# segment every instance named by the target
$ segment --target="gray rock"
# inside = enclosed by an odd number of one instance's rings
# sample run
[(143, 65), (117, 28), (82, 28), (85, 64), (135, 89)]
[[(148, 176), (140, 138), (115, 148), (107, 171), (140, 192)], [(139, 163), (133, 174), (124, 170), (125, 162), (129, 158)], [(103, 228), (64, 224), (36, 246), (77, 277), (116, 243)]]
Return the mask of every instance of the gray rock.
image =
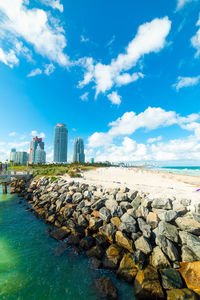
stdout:
[(146, 255), (140, 250), (136, 250), (133, 255), (132, 258), (134, 262), (139, 268), (139, 269), (143, 269), (145, 263), (146, 257)]
[(200, 235), (200, 225), (194, 218), (184, 217), (180, 217), (175, 220), (175, 221), (178, 227), (182, 230), (196, 235)]
[(191, 204), (191, 200), (189, 199), (181, 199), (180, 203), (184, 206), (189, 206)]
[(127, 194), (119, 191), (116, 195), (116, 199), (118, 202), (125, 201), (128, 199)]
[(83, 215), (80, 215), (78, 218), (78, 225), (85, 227), (87, 227), (89, 222), (87, 221)]
[(56, 210), (58, 213), (63, 205), (63, 201), (61, 200), (57, 200), (56, 203)]
[(109, 241), (113, 242), (117, 229), (115, 225), (111, 223), (107, 224), (106, 224), (101, 227), (100, 226), (100, 231)]
[(154, 199), (151, 205), (154, 208), (160, 209), (171, 210), (172, 208), (172, 201), (169, 199)]
[(195, 204), (195, 212), (200, 215), (200, 201), (199, 203)]
[(73, 194), (72, 199), (72, 203), (77, 204), (83, 199), (83, 197), (81, 193), (79, 192), (77, 192)]
[(123, 214), (122, 208), (119, 206), (115, 207), (117, 206), (115, 206), (111, 208), (111, 213), (112, 217), (117, 217), (121, 218), (121, 217)]
[(129, 233), (136, 232), (136, 225), (135, 227), (136, 222), (134, 218), (132, 216), (127, 213), (125, 213), (121, 218), (121, 223), (119, 227), (120, 230), (122, 231), (131, 232)]
[(179, 260), (179, 256), (178, 251), (174, 244), (164, 236), (160, 235), (159, 234), (156, 238), (156, 243), (161, 249), (169, 258), (172, 262)]
[(100, 209), (104, 206), (105, 202), (105, 200), (97, 200), (93, 205), (92, 203), (92, 208), (95, 210), (99, 210)]
[(135, 209), (136, 209), (140, 206), (142, 199), (142, 198), (138, 196), (136, 197), (135, 197), (131, 203), (132, 207)]
[(155, 267), (156, 269), (160, 269), (167, 268), (171, 266), (169, 261), (165, 254), (162, 251), (159, 246), (156, 246), (153, 250), (151, 257), (151, 265)]
[(86, 199), (90, 200), (92, 196), (92, 193), (88, 190), (86, 190), (83, 195), (84, 195), (84, 199)]
[(146, 237), (141, 236), (141, 237), (136, 240), (135, 243), (135, 247), (136, 249), (141, 251), (146, 254), (147, 254), (151, 253), (152, 249), (152, 247), (149, 241)]
[(133, 241), (135, 241), (140, 237), (142, 236), (142, 232), (139, 231), (131, 233), (131, 237)]
[(67, 194), (65, 198), (65, 200), (67, 203), (71, 203), (72, 201), (72, 195), (71, 194)]
[(184, 245), (183, 245), (181, 249), (182, 253), (181, 258), (182, 256), (182, 261), (185, 262), (192, 262), (200, 260), (198, 258), (188, 246)]
[(92, 209), (88, 206), (86, 206), (82, 208), (82, 213), (86, 215), (88, 214), (88, 215), (92, 213)]
[(127, 210), (133, 207), (131, 205), (128, 201), (121, 201), (120, 203), (120, 207), (124, 210), (126, 211)]
[(115, 200), (110, 199), (105, 201), (105, 205), (107, 209), (111, 210), (117, 207), (118, 205), (117, 201)]
[(151, 226), (146, 224), (146, 223), (142, 218), (138, 218), (137, 221), (138, 221), (138, 225), (140, 229), (145, 237), (150, 238), (151, 236)]
[(198, 259), (199, 261), (200, 259), (200, 238), (196, 237), (196, 236), (186, 232), (179, 232), (179, 235), (183, 245), (186, 245)]
[(71, 207), (68, 207), (64, 209), (63, 214), (64, 218), (70, 218), (72, 215), (74, 211), (75, 210)]
[(169, 269), (162, 269), (161, 272), (162, 284), (163, 288), (168, 290), (169, 289), (179, 288), (179, 289), (183, 287), (183, 282), (181, 276), (179, 272), (172, 268), (167, 268)]
[(166, 222), (170, 222), (177, 218), (178, 215), (177, 212), (176, 212), (172, 210), (168, 210), (170, 211), (166, 211), (158, 215), (159, 219)]
[(173, 204), (173, 210), (177, 212), (180, 217), (181, 214), (181, 216), (187, 213), (187, 208), (181, 204), (180, 203), (179, 201), (174, 201)]
[(178, 237), (179, 237), (177, 228), (175, 227), (177, 226), (175, 226), (163, 221), (161, 221), (158, 226), (159, 234), (160, 235), (162, 235), (166, 237), (173, 242), (178, 243)]
[(106, 221), (110, 220), (111, 216), (110, 210), (108, 208), (104, 207), (102, 207), (99, 211), (99, 216), (102, 220)]
[(139, 217), (137, 218), (142, 217), (145, 219), (146, 219), (148, 214), (149, 214), (149, 210), (145, 207), (141, 205), (140, 205), (136, 211), (136, 217)]
[(138, 193), (138, 191), (134, 191), (130, 190), (127, 195), (130, 200), (134, 200), (136, 197)]

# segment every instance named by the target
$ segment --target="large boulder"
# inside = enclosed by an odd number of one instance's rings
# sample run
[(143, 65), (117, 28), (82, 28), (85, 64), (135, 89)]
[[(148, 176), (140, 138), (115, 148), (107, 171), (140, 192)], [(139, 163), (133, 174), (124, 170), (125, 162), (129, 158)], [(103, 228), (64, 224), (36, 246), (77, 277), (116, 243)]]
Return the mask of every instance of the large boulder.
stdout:
[(139, 299), (153, 299), (151, 300), (160, 299), (164, 299), (164, 295), (159, 279), (159, 275), (156, 269), (153, 267), (149, 265), (143, 270), (139, 270), (135, 279), (134, 284), (134, 288), (135, 296)]
[(69, 231), (61, 228), (58, 229), (52, 233), (51, 234), (50, 236), (58, 241), (60, 241), (64, 239), (69, 235)]
[(135, 247), (136, 249), (141, 251), (146, 254), (147, 254), (151, 253), (152, 249), (151, 243), (150, 242), (146, 237), (142, 236), (138, 238), (135, 242)]
[(175, 221), (177, 225), (181, 230), (191, 233), (195, 235), (200, 235), (200, 223), (195, 220), (195, 219), (187, 217), (180, 217), (175, 220)]
[(161, 249), (169, 258), (172, 262), (179, 260), (179, 254), (177, 249), (173, 243), (164, 236), (160, 235), (159, 234), (156, 238), (156, 243)]
[(134, 262), (130, 253), (127, 253), (126, 255), (125, 253), (120, 263), (120, 265), (117, 272), (117, 275), (123, 278), (128, 282), (132, 282), (136, 275), (138, 271), (138, 267), (137, 266)]
[(107, 209), (108, 208), (109, 210), (113, 210), (112, 209), (117, 207), (118, 205), (117, 201), (113, 199), (109, 199), (105, 201), (105, 205)]
[(194, 255), (196, 258), (197, 256), (197, 260), (200, 260), (200, 238), (199, 238), (196, 236), (187, 232), (180, 231), (179, 234), (181, 240), (183, 245), (186, 245)]
[(102, 207), (99, 211), (99, 216), (102, 220), (107, 221), (109, 221), (111, 217), (111, 214), (109, 209), (105, 207)]
[(103, 249), (100, 245), (95, 245), (97, 246), (94, 246), (88, 250), (86, 251), (86, 255), (89, 257), (97, 257), (95, 258), (100, 259), (102, 258), (104, 254), (104, 250)]
[(77, 204), (83, 199), (83, 197), (81, 193), (79, 192), (77, 192), (73, 194), (72, 199), (72, 203)]
[(161, 220), (165, 222), (170, 222), (177, 218), (178, 214), (177, 212), (173, 210), (168, 210), (170, 211), (166, 211), (164, 212), (159, 214), (158, 216), (160, 219)]
[(101, 297), (102, 297), (113, 300), (117, 299), (117, 297), (118, 293), (116, 288), (113, 283), (111, 278), (107, 277), (102, 277), (104, 278), (98, 278), (93, 280), (93, 284)]
[(144, 237), (145, 236), (146, 238), (150, 238), (151, 236), (151, 226), (147, 224), (146, 223), (142, 218), (139, 218), (137, 219), (139, 228), (142, 232)]
[(159, 234), (164, 236), (173, 242), (178, 243), (179, 235), (178, 236), (178, 231), (176, 227), (177, 226), (175, 226), (163, 221), (162, 220), (159, 224), (158, 228)]
[(97, 230), (102, 226), (103, 222), (103, 220), (99, 218), (93, 217), (91, 217), (89, 221), (89, 228), (92, 230)]
[(151, 205), (153, 209), (154, 208), (160, 209), (171, 210), (172, 208), (172, 201), (169, 199), (154, 199)]
[(122, 248), (120, 247), (116, 244), (111, 244), (113, 245), (110, 245), (106, 252), (106, 255), (103, 262), (104, 267), (110, 269), (117, 269), (119, 261), (120, 261), (121, 256)]
[(135, 232), (136, 230), (136, 225), (135, 227), (136, 222), (134, 218), (130, 215), (127, 213), (125, 213), (121, 218), (121, 220), (120, 229), (131, 233), (131, 232)]
[(100, 233), (106, 237), (111, 243), (113, 243), (115, 236), (115, 232), (116, 234), (117, 229), (115, 225), (111, 223), (107, 224), (106, 224), (99, 228)]
[(188, 262), (182, 262), (180, 263), (181, 267), (178, 270), (184, 279), (188, 288), (192, 290), (199, 295), (200, 295), (200, 261), (196, 261), (198, 262), (186, 263)]
[(160, 248), (159, 246), (156, 246), (153, 250), (152, 254), (150, 258), (150, 264), (157, 269), (160, 269), (167, 268), (171, 266), (169, 261), (165, 254), (163, 252)]
[(193, 262), (198, 260), (198, 258), (194, 253), (188, 246), (184, 245), (183, 245), (181, 249), (182, 255), (181, 253), (182, 261), (185, 262)]
[(120, 231), (117, 231), (115, 235), (115, 239), (117, 244), (122, 247), (126, 249), (132, 253), (134, 252), (133, 249), (133, 241), (128, 238), (125, 234)]
[(149, 224), (152, 228), (153, 229), (154, 229), (158, 226), (159, 220), (158, 216), (157, 214), (153, 212), (149, 212), (149, 215), (148, 213), (146, 220), (148, 225)]
[(197, 300), (199, 299), (198, 295), (191, 290), (186, 288), (182, 289), (172, 289), (167, 291), (167, 300)]
[(182, 288), (183, 286), (183, 282), (179, 272), (172, 268), (167, 268), (169, 269), (162, 269), (161, 272), (162, 284), (163, 288), (169, 290), (167, 289), (171, 289)]

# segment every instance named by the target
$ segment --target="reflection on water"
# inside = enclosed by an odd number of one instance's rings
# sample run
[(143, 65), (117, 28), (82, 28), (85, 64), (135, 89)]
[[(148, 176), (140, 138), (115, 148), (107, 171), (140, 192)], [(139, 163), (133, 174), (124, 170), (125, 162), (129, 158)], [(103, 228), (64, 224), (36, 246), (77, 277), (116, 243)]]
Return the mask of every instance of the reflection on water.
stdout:
[(118, 281), (115, 276), (110, 271), (94, 270), (90, 265), (90, 261), (83, 254), (78, 256), (73, 254), (69, 248), (62, 257), (54, 257), (53, 250), (59, 245), (56, 241), (50, 238), (46, 233), (47, 226), (33, 215), (22, 207), (23, 204), (19, 205), (16, 196), (9, 195), (3, 196), (0, 190), (0, 299), (5, 300), (62, 300), (97, 300), (94, 290), (91, 287), (92, 279), (102, 275), (111, 275), (120, 292), (120, 299), (134, 299), (132, 286), (128, 285), (122, 281)]

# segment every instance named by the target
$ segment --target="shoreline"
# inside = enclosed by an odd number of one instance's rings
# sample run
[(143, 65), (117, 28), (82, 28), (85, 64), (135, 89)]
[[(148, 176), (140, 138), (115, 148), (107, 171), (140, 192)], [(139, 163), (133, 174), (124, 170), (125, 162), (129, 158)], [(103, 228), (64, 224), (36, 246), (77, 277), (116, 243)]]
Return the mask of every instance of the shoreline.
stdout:
[[(54, 225), (55, 229), (51, 234), (53, 238), (60, 242), (67, 238), (67, 242), (61, 242), (60, 247), (66, 247), (73, 245), (79, 247), (85, 251), (87, 257), (92, 257), (95, 268), (106, 268), (115, 271), (119, 277), (134, 285), (135, 296), (139, 299), (161, 299), (176, 300), (179, 294), (192, 296), (188, 299), (197, 299), (200, 295), (200, 284), (195, 282), (200, 275), (198, 271), (200, 267), (200, 201), (195, 204), (193, 213), (190, 209), (191, 200), (184, 198), (180, 201), (172, 198), (154, 199), (149, 198), (143, 193), (127, 188), (100, 188), (96, 186), (62, 178), (52, 182), (50, 178), (43, 177), (38, 179), (33, 179), (29, 182), (19, 180), (11, 182), (11, 193), (17, 193), (25, 198), (35, 214), (46, 222)], [(105, 291), (106, 282), (101, 280), (98, 284)], [(117, 294), (111, 283), (113, 293), (111, 299), (117, 299)], [(111, 293), (111, 289), (107, 289), (107, 296)], [(188, 278), (188, 272), (193, 275)]]

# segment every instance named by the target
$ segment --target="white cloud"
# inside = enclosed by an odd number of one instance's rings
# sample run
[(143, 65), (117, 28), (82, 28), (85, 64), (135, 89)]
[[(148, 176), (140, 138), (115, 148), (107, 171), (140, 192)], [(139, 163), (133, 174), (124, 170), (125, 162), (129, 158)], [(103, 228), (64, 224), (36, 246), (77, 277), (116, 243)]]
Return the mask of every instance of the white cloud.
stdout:
[(120, 94), (119, 96), (117, 92), (113, 91), (112, 93), (107, 95), (108, 98), (113, 104), (120, 105), (121, 101), (121, 97)]
[(185, 5), (186, 4), (195, 0), (178, 0), (177, 3), (177, 10), (178, 10), (184, 7)]
[(16, 134), (16, 132), (11, 132), (10, 131), (9, 136), (15, 136)]
[(89, 38), (87, 38), (82, 35), (81, 34), (80, 41), (84, 43), (89, 42)]
[(43, 74), (42, 73), (42, 70), (39, 68), (37, 68), (33, 70), (26, 76), (29, 77), (33, 77), (39, 75)]
[(0, 50), (0, 61), (12, 68), (13, 68), (13, 66), (18, 64), (19, 62), (19, 61), (14, 51), (14, 50), (11, 49), (8, 53), (4, 52), (4, 51), (1, 47)]
[(51, 63), (52, 64), (45, 65), (45, 69), (44, 72), (47, 76), (51, 75), (54, 71), (55, 70), (55, 66)]
[[(0, 0), (0, 9), (2, 20), (0, 24), (0, 29), (4, 34), (1, 36), (5, 37), (6, 41), (8, 40), (14, 44), (18, 41), (22, 39), (28, 44), (34, 47), (35, 52), (57, 63), (62, 66), (66, 66), (70, 65), (68, 57), (64, 52), (64, 48), (66, 47), (66, 39), (64, 35), (64, 29), (58, 25), (58, 22), (51, 22), (51, 15), (41, 9), (33, 8), (32, 9), (28, 8), (28, 4), (21, 0)], [(11, 58), (7, 61), (4, 57), (4, 63), (12, 66), (18, 62), (18, 58), (16, 56), (17, 52), (14, 45), (9, 52)], [(0, 58), (2, 60), (3, 53), (1, 49)]]
[(160, 136), (153, 138), (149, 138), (147, 141), (148, 144), (154, 143), (162, 140), (162, 136)]
[(80, 99), (83, 101), (88, 101), (88, 97), (89, 93), (87, 92), (84, 93), (84, 94), (80, 96)]
[(96, 97), (100, 92), (104, 93), (109, 90), (115, 85), (120, 85), (129, 83), (141, 77), (138, 72), (138, 78), (135, 73), (131, 75), (126, 72), (132, 69), (142, 57), (146, 54), (152, 53), (156, 53), (163, 49), (166, 44), (166, 38), (169, 33), (171, 26), (171, 21), (166, 17), (161, 19), (155, 18), (152, 22), (143, 24), (139, 27), (136, 35), (133, 39), (128, 45), (126, 49), (124, 54), (119, 54), (117, 58), (112, 60), (109, 65), (105, 65), (101, 63), (94, 64), (93, 58), (86, 58), (80, 62), (86, 68), (83, 81), (79, 83), (79, 87), (83, 87), (93, 81), (95, 83), (96, 93)]
[(117, 86), (127, 85), (128, 84), (132, 82), (136, 81), (140, 78), (144, 78), (144, 75), (143, 74), (139, 72), (140, 73), (133, 73), (132, 75), (128, 73), (125, 73), (116, 77), (116, 82)]
[(46, 136), (44, 132), (39, 133), (35, 130), (32, 130), (30, 134), (30, 135), (36, 137), (34, 136), (38, 136), (40, 138), (45, 138)]
[(60, 2), (60, 0), (40, 0), (43, 4), (51, 7), (54, 9), (58, 9), (61, 13), (62, 12), (64, 11), (64, 7), (63, 6)]
[(200, 76), (192, 77), (183, 77), (179, 76), (177, 82), (173, 85), (176, 89), (177, 91), (182, 88), (185, 87), (195, 86), (195, 85), (199, 84), (200, 80)]
[[(193, 47), (196, 48), (197, 51), (195, 56), (198, 57), (200, 54), (200, 28), (195, 35), (191, 38), (191, 42)], [(196, 25), (199, 26), (200, 26), (200, 16), (199, 19)]]
[[(109, 123), (110, 129), (106, 132), (96, 132), (89, 137), (88, 142), (88, 150), (90, 149), (95, 150), (95, 154), (96, 160), (101, 161), (108, 160), (116, 162), (119, 161), (149, 161), (153, 160), (157, 161), (176, 160), (191, 160), (200, 159), (200, 143), (199, 145), (200, 137), (200, 113), (191, 114), (185, 117), (183, 117), (173, 111), (165, 111), (165, 109), (149, 107), (145, 111), (138, 114), (134, 112), (127, 112), (120, 118), (113, 122)], [(146, 144), (142, 143), (138, 143), (130, 137), (137, 129), (142, 129), (150, 131), (155, 129), (168, 127), (174, 125), (178, 126), (183, 130), (185, 130), (192, 133), (183, 139), (177, 139), (164, 142), (159, 142), (162, 140), (162, 136), (148, 139)]]

